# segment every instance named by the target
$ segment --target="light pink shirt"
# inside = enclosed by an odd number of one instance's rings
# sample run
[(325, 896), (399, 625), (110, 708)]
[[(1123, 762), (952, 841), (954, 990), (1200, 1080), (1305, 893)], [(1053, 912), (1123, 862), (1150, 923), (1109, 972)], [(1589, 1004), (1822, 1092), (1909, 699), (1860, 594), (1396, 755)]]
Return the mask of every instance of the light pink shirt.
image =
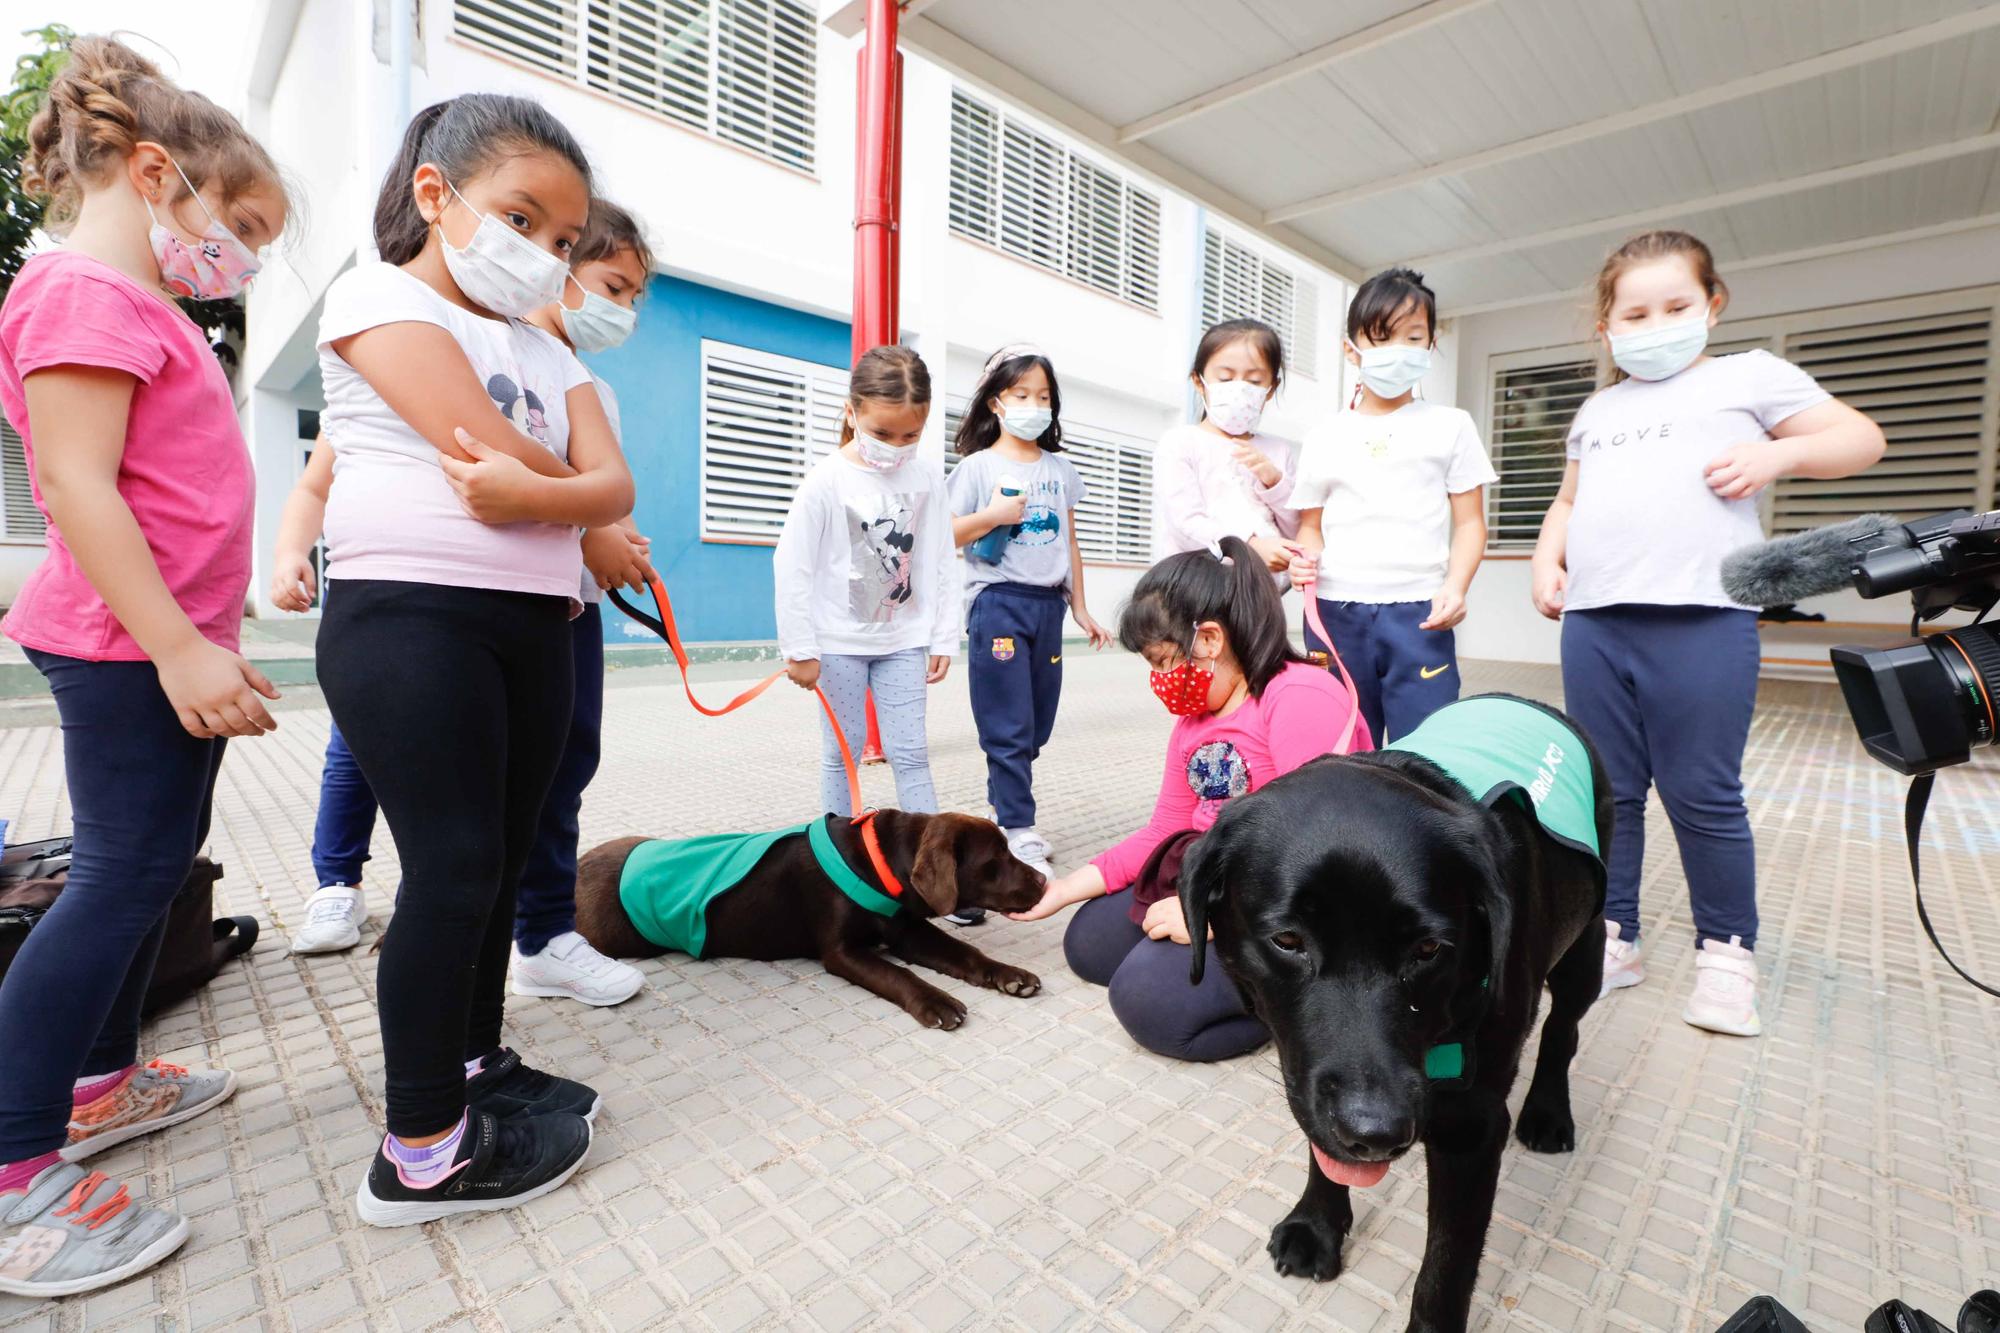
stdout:
[(1211, 546), (1225, 536), (1293, 539), (1299, 530), (1299, 516), (1289, 505), (1296, 475), (1297, 449), (1290, 441), (1258, 433), (1248, 442), (1266, 455), (1282, 474), (1277, 484), (1267, 487), (1231, 456), (1234, 442), (1197, 425), (1182, 424), (1169, 430), (1156, 448), (1153, 463), (1154, 526), (1154, 559)]
[[(107, 264), (75, 251), (59, 249), (33, 257), (20, 270), (0, 311), (0, 404), (24, 441), (34, 502), (48, 518), (38, 478), (34, 423), (27, 416), (24, 380), (37, 371), (65, 365), (111, 369), (136, 378), (115, 486), (136, 520), (169, 592), (206, 640), (235, 652), (251, 566), (253, 473), (227, 379), (202, 332), (180, 311)], [(124, 628), (77, 565), (64, 534), (50, 521), (46, 557), (29, 577), (0, 628), (23, 646), (93, 661), (143, 661), (148, 656)]]
[[(1207, 831), (1226, 802), (1334, 750), (1354, 704), (1343, 685), (1323, 667), (1295, 662), (1283, 668), (1258, 697), (1250, 697), (1226, 717), (1207, 713), (1179, 719), (1171, 732), (1161, 790), (1150, 823), (1093, 859), (1111, 893), (1131, 885), (1155, 848), (1168, 837), (1183, 830)], [(1374, 749), (1366, 721), (1356, 719), (1354, 753)]]

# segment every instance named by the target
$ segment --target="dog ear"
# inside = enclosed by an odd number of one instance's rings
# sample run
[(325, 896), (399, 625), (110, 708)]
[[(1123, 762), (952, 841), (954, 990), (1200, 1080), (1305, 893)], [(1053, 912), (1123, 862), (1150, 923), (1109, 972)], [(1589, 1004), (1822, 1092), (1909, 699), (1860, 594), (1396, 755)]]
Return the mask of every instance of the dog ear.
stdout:
[(925, 816), (909, 878), (910, 885), (935, 915), (947, 915), (956, 910), (958, 903), (958, 877), (957, 854), (961, 831), (959, 823), (948, 815)]
[(1193, 844), (1183, 860), (1177, 886), (1189, 937), (1192, 956), (1190, 984), (1198, 984), (1204, 975), (1210, 918), (1219, 905), (1226, 881), (1226, 828), (1219, 822)]
[(1503, 844), (1496, 828), (1492, 842), (1482, 839), (1474, 845), (1478, 888), (1476, 901), (1486, 921), (1490, 945), (1486, 976), (1489, 1009), (1498, 1007), (1502, 997), (1502, 985), (1510, 949), (1516, 909), (1513, 877), (1505, 860), (1494, 854), (1493, 847)]

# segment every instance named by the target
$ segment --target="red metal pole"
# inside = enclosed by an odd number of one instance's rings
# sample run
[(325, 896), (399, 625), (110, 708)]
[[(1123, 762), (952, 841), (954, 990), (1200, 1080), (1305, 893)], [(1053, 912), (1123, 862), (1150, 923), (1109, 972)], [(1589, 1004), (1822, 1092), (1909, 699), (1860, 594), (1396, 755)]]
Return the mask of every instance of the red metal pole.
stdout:
[[(899, 341), (899, 235), (902, 58), (898, 49), (899, 0), (869, 0), (864, 41), (858, 54), (854, 284), (851, 352), (856, 361), (870, 348)], [(884, 762), (873, 695), (867, 699), (867, 732), (861, 762)]]

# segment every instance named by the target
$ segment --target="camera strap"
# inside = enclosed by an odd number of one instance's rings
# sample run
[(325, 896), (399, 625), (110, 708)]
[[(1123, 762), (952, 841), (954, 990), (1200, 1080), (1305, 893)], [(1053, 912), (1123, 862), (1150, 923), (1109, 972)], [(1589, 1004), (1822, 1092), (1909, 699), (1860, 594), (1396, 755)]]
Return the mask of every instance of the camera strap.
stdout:
[(1906, 843), (1915, 894), (1917, 913), (1924, 930), (1939, 955), (1959, 976), (1979, 990), (2000, 998), (2000, 990), (1975, 978), (1953, 960), (1942, 944), (1925, 908), (1920, 886), (1919, 855), (1920, 831), (1935, 779), (1935, 772), (1928, 772), (1915, 777), (1910, 784), (1906, 800), (1905, 821)]

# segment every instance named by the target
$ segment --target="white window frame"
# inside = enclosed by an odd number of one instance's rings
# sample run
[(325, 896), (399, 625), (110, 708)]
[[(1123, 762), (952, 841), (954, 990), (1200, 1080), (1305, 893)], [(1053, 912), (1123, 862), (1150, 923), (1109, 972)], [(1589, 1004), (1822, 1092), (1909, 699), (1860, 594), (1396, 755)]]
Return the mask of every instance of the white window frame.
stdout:
[[(704, 338), (700, 345), (699, 383), (700, 387), (699, 522), (701, 540), (706, 543), (774, 546), (799, 483), (816, 463), (836, 449), (850, 379), (847, 369)], [(711, 389), (715, 367), (787, 380), (796, 385), (800, 404), (795, 422), (789, 423), (742, 391), (727, 405)], [(789, 488), (754, 503), (723, 485), (728, 479), (744, 486), (766, 480), (745, 475), (754, 470), (789, 479)], [(770, 441), (755, 441), (744, 435), (741, 423), (761, 417), (781, 432)], [(714, 512), (723, 508), (764, 515), (756, 518), (722, 516)], [(760, 459), (755, 450), (773, 444), (779, 451)]]
[[(1276, 260), (1211, 223), (1205, 227), (1202, 244), (1202, 323), (1205, 328), (1228, 319), (1253, 318), (1272, 325), (1281, 335), (1287, 358), (1287, 373), (1318, 380), (1318, 274)], [(1231, 286), (1244, 293), (1243, 299), (1231, 300)]]
[[(486, 56), (514, 64), (816, 180), (818, 18), (810, 0), (451, 0), (452, 39)], [(732, 64), (724, 58), (724, 48), (763, 42), (764, 61)], [(662, 79), (661, 73), (678, 63), (686, 73), (679, 79)], [(540, 18), (508, 19), (508, 12), (540, 12)], [(676, 46), (694, 56), (677, 61), (670, 54)], [(772, 57), (782, 50), (791, 57), (783, 63)]]
[(24, 443), (10, 423), (0, 417), (0, 545), (21, 546), (46, 546), (46, 522), (34, 504)]
[[(1977, 510), (2000, 505), (1995, 482), (2000, 463), (2000, 284), (1839, 306), (1821, 307), (1740, 321), (1727, 318), (1715, 329), (1710, 348), (1721, 353), (1760, 346), (1783, 358), (1794, 338), (1850, 327), (1927, 319), (1960, 312), (1983, 311), (1989, 318), (1984, 403), (1976, 454), (1970, 475), (1969, 492), (1958, 501)], [(1480, 411), (1485, 438), (1491, 443), (1499, 375), (1509, 371), (1597, 359), (1599, 343), (1582, 342), (1490, 355)], [(1767, 533), (1773, 529), (1773, 510), (1792, 486), (1814, 486), (1810, 479), (1785, 479), (1765, 493), (1760, 504)], [(1492, 528), (1506, 478), (1502, 457), (1493, 458), (1502, 480), (1488, 488), (1488, 525)], [(1489, 542), (1488, 552), (1506, 554), (1531, 550), (1532, 542)], [(1886, 467), (1897, 464), (1895, 425), (1892, 421)], [(1952, 500), (1943, 500), (1931, 507), (1906, 511), (1911, 514), (1952, 508)], [(1793, 522), (1782, 528), (1792, 532), (1818, 523)], [(1818, 521), (1837, 522), (1846, 514), (1844, 509)]]

